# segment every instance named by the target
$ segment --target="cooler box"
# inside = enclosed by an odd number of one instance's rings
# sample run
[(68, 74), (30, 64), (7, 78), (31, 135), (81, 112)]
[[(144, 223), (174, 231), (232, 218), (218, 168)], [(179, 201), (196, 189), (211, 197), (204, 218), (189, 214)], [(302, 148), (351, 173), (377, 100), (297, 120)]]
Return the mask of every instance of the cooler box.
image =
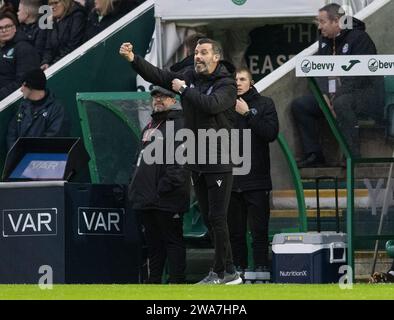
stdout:
[(342, 265), (346, 265), (346, 259), (347, 237), (346, 233), (328, 232), (323, 232), (319, 233), (313, 232), (308, 233), (300, 233), (278, 234), (274, 236), (272, 244), (273, 260), (273, 282), (278, 283), (307, 283), (311, 284), (326, 283), (337, 283), (343, 274), (339, 274), (339, 269)]

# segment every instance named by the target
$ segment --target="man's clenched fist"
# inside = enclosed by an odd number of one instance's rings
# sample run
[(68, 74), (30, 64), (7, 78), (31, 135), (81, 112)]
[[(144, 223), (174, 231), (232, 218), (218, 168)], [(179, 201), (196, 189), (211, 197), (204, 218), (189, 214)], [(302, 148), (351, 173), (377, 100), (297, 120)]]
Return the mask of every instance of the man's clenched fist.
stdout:
[(123, 43), (120, 48), (119, 53), (122, 57), (124, 57), (127, 61), (132, 62), (134, 59), (133, 46), (131, 43), (127, 42), (128, 43)]

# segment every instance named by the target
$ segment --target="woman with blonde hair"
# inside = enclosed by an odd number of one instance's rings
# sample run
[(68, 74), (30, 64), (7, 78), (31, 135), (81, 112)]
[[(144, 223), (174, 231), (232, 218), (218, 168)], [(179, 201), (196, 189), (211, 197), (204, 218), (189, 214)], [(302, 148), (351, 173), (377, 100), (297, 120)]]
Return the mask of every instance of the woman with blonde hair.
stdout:
[(48, 4), (52, 9), (53, 28), (48, 30), (46, 46), (41, 65), (41, 68), (44, 70), (52, 64), (56, 62), (74, 50), (83, 43), (83, 39), (86, 23), (86, 13), (84, 8), (78, 3), (72, 0), (49, 0)]
[(88, 19), (84, 39), (86, 41), (93, 37), (102, 31), (120, 18), (124, 14), (119, 10), (122, 0), (95, 0), (93, 9), (90, 13)]

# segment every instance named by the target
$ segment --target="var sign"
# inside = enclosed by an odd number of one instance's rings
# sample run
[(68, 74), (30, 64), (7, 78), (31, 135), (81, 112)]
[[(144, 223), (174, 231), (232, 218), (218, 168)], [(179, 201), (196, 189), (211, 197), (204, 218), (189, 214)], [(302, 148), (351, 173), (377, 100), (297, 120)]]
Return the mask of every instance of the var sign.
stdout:
[(7, 209), (3, 210), (3, 237), (20, 236), (52, 236), (57, 234), (57, 208), (44, 208), (42, 209)]
[(78, 210), (78, 234), (83, 235), (123, 235), (124, 225), (124, 208), (93, 208), (79, 207)]

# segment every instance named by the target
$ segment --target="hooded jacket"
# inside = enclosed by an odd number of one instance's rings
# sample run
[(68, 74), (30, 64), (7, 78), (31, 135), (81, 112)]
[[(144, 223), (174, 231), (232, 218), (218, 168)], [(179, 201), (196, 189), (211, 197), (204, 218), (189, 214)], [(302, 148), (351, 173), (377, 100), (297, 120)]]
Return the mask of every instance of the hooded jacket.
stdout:
[[(157, 210), (171, 212), (183, 213), (189, 210), (190, 177), (187, 171), (180, 165), (176, 163), (170, 164), (164, 159), (163, 164), (156, 163), (152, 164), (147, 164), (142, 156), (145, 148), (152, 144), (156, 138), (154, 138), (149, 141), (143, 142), (141, 138), (141, 146), (136, 163), (132, 180), (129, 187), (129, 199), (132, 203), (132, 208), (138, 210)], [(164, 139), (160, 140), (163, 144), (163, 154), (166, 155), (166, 129), (173, 121), (174, 133), (183, 128), (183, 117), (182, 110), (170, 110), (152, 114), (152, 121), (142, 131), (141, 137), (143, 138), (148, 129), (155, 130), (159, 130)], [(174, 143), (174, 151), (183, 143), (179, 141)]]
[(37, 52), (29, 42), (23, 32), (17, 31), (14, 38), (5, 43), (4, 47), (0, 47), (0, 101), (19, 88), (20, 88), (24, 74), (31, 70), (39, 67), (40, 60)]
[[(319, 42), (318, 55), (373, 55), (377, 54), (376, 46), (367, 33), (365, 23), (353, 17), (352, 18), (352, 28), (342, 30), (338, 36), (333, 39), (331, 39), (321, 36)], [(383, 77), (375, 76), (371, 76), (367, 77), (340, 77), (341, 82), (336, 91), (336, 97), (345, 94), (351, 94), (364, 95), (368, 97), (368, 102), (380, 107), (380, 109), (376, 108), (372, 113), (376, 116), (376, 112), (380, 113), (379, 117), (382, 116), (384, 100), (384, 86)], [(321, 79), (319, 82), (324, 93), (328, 93), (328, 83), (325, 79), (324, 83)]]
[(81, 45), (83, 40), (86, 22), (86, 13), (84, 8), (78, 3), (74, 2), (70, 13), (58, 21), (53, 21), (53, 28), (48, 30), (47, 39), (43, 58), (41, 64), (53, 64), (74, 50)]
[(279, 126), (277, 114), (273, 100), (267, 97), (260, 95), (254, 87), (240, 97), (248, 104), (250, 112), (245, 116), (237, 113), (236, 128), (240, 130), (240, 148), (242, 151), (243, 145), (243, 141), (242, 137), (243, 129), (251, 129), (251, 169), (249, 173), (245, 175), (235, 175), (233, 183), (233, 191), (237, 192), (262, 189), (267, 190), (272, 190), (272, 185), (270, 171), (270, 154), (269, 143), (274, 141), (277, 137), (279, 130)]
[(9, 150), (19, 137), (64, 137), (69, 135), (69, 123), (65, 115), (63, 107), (48, 90), (46, 96), (41, 101), (33, 101), (26, 99), (22, 101), (15, 116), (11, 121), (8, 128), (7, 139), (7, 146)]
[[(152, 65), (136, 54), (134, 60), (131, 64), (135, 71), (139, 74), (147, 81), (165, 88), (172, 91), (172, 80), (176, 78), (184, 80), (188, 87), (181, 96), (181, 104), (183, 109), (185, 121), (185, 128), (189, 129), (193, 132), (195, 140), (193, 161), (188, 161), (186, 166), (190, 169), (197, 172), (208, 172), (215, 173), (232, 171), (232, 167), (229, 148), (231, 144), (229, 140), (230, 132), (234, 125), (236, 115), (235, 108), (237, 93), (235, 78), (235, 69), (229, 62), (221, 61), (213, 73), (208, 75), (197, 74), (194, 69), (188, 68), (182, 72), (173, 72), (160, 69)], [(217, 139), (217, 147), (210, 141), (203, 136), (199, 137), (198, 132), (199, 129), (214, 129), (216, 132), (221, 129), (223, 139)], [(199, 144), (203, 146), (205, 142), (206, 149), (206, 155), (216, 156), (216, 161), (209, 162), (208, 156), (204, 157), (205, 163), (197, 158), (203, 153), (199, 149)], [(221, 151), (223, 145), (223, 153)]]

